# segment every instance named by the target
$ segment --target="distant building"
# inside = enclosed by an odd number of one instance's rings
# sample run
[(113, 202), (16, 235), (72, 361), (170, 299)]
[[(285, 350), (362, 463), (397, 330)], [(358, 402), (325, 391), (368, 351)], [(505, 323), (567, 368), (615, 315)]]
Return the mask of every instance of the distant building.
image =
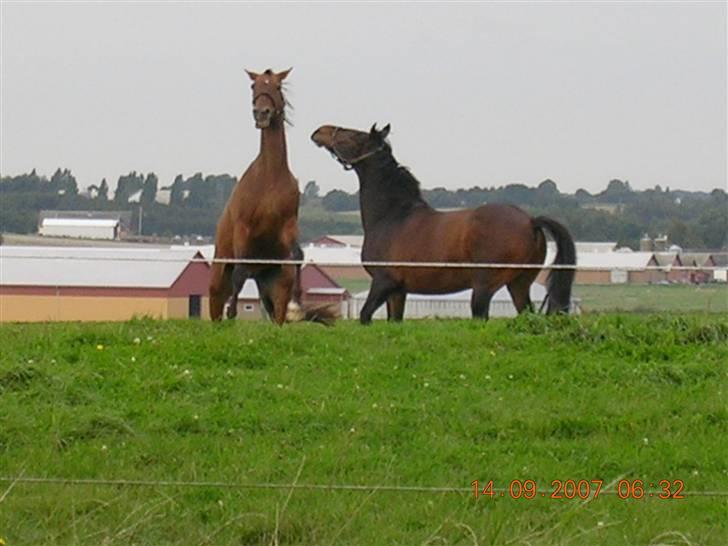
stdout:
[(348, 245), (318, 245), (312, 243), (303, 247), (304, 256), (304, 260), (313, 262), (319, 265), (324, 272), (330, 277), (334, 279), (357, 280), (366, 280), (371, 279), (369, 275), (361, 265), (361, 247)]
[(41, 221), (38, 231), (40, 235), (44, 236), (78, 238), (116, 240), (120, 238), (120, 220), (106, 219), (62, 218), (46, 218)]
[(39, 213), (38, 231), (39, 235), (49, 237), (57, 237), (108, 240), (117, 240), (130, 230), (131, 213), (126, 211), (60, 211), (44, 210)]
[(74, 247), (41, 247), (1, 246), (0, 251), (0, 322), (73, 321), (114, 321), (146, 316), (164, 319), (206, 317), (209, 276), (209, 264), (202, 262), (189, 262), (193, 258), (201, 258), (202, 254), (194, 250)]
[[(580, 241), (576, 241), (575, 246), (577, 253), (591, 253), (598, 252), (603, 253), (616, 251), (617, 247), (617, 242), (600, 242)], [(548, 250), (555, 252), (556, 247), (554, 241), (548, 241), (547, 246)]]
[(690, 271), (681, 269), (673, 269), (673, 267), (681, 267), (685, 265), (693, 265), (684, 263), (683, 259), (679, 252), (673, 250), (666, 252), (655, 252), (654, 254), (656, 265), (666, 268), (658, 272), (662, 274), (658, 282), (665, 280), (672, 283), (688, 282), (690, 277)]
[(315, 246), (324, 247), (350, 247), (361, 248), (363, 245), (364, 235), (325, 235), (314, 241), (311, 244)]
[(721, 252), (719, 253), (713, 253), (712, 256), (713, 264), (714, 262), (716, 268), (713, 272), (713, 280), (717, 282), (728, 282), (728, 253)]
[(706, 268), (704, 269), (698, 269), (684, 272), (686, 275), (686, 281), (692, 283), (705, 283), (715, 279), (715, 274), (714, 268), (718, 267), (718, 258), (711, 253), (703, 252), (692, 252), (690, 253), (683, 253), (680, 255), (685, 266), (693, 266), (697, 268)]

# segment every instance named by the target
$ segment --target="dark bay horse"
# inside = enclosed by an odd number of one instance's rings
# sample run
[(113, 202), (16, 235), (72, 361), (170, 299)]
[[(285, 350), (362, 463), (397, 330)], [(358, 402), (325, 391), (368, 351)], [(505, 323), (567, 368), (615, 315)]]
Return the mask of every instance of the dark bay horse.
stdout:
[[(329, 151), (346, 169), (355, 169), (360, 185), (360, 204), (364, 235), (362, 257), (363, 261), (493, 263), (498, 264), (544, 264), (546, 253), (545, 229), (550, 232), (557, 244), (556, 265), (572, 265), (576, 263), (575, 245), (567, 229), (557, 221), (544, 216), (533, 218), (515, 206), (500, 204), (487, 204), (474, 209), (442, 213), (429, 206), (422, 197), (418, 182), (408, 170), (397, 163), (386, 139), (390, 129), (388, 125), (379, 132), (375, 126), (368, 132), (323, 125), (312, 134), (312, 140)], [(389, 320), (402, 320), (407, 292), (441, 294), (473, 288), (471, 307), (474, 317), (487, 319), (491, 297), (502, 286), (507, 286), (518, 313), (532, 308), (529, 290), (540, 270), (536, 268), (479, 268), (375, 267), (366, 267), (372, 278), (369, 294), (360, 314), (361, 323), (369, 323), (374, 312), (386, 301)], [(547, 313), (568, 312), (574, 273), (573, 269), (553, 269), (549, 275)]]
[[(297, 243), (298, 231), (297, 220), (299, 201), (298, 182), (288, 167), (285, 128), (285, 107), (287, 103), (282, 91), (283, 82), (291, 70), (275, 73), (269, 69), (260, 74), (246, 71), (252, 81), (253, 102), (252, 107), (256, 128), (261, 129), (261, 144), (259, 154), (249, 166), (233, 190), (218, 222), (215, 245), (215, 258), (234, 259), (301, 259), (302, 254)], [(247, 278), (252, 278), (256, 281), (264, 308), (277, 324), (290, 320), (308, 319), (326, 323), (332, 319), (329, 308), (304, 309), (302, 314), (300, 306), (300, 269), (292, 265), (252, 265), (212, 263), (210, 293), (210, 315), (213, 320), (221, 320), (225, 303), (230, 299), (228, 317), (234, 318), (237, 311), (237, 296)]]

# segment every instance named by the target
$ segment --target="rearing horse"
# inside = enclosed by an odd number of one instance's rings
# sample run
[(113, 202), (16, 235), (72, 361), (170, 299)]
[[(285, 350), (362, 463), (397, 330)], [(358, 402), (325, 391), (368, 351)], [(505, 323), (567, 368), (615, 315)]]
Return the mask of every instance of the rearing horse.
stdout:
[[(297, 246), (299, 193), (297, 180), (289, 170), (284, 126), (286, 101), (282, 91), (282, 84), (291, 69), (276, 73), (269, 69), (261, 74), (246, 71), (253, 83), (253, 112), (256, 128), (261, 130), (261, 151), (245, 172), (233, 190), (217, 225), (215, 251), (215, 259), (289, 259)], [(298, 301), (296, 268), (292, 265), (274, 266), (212, 263), (210, 288), (210, 315), (213, 320), (221, 320), (225, 303), (232, 296), (230, 316), (235, 317), (237, 295), (246, 279), (252, 277), (256, 281), (264, 308), (278, 325), (284, 322), (292, 298)]]

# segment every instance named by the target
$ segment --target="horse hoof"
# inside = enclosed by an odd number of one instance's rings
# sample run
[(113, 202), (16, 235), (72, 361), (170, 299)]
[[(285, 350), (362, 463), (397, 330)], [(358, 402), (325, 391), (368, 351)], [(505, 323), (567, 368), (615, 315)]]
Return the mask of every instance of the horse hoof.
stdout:
[(286, 319), (287, 322), (298, 322), (304, 320), (304, 313), (300, 305), (294, 301), (290, 301), (287, 306)]

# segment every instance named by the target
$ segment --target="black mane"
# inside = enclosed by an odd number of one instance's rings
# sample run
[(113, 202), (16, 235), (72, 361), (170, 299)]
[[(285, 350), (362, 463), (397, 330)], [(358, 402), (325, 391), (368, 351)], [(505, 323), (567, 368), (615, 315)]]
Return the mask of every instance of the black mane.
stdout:
[(407, 216), (412, 209), (418, 207), (429, 207), (422, 196), (419, 182), (406, 167), (400, 165), (392, 155), (390, 149), (384, 154), (378, 154), (356, 169), (360, 180), (360, 200), (366, 200), (366, 207), (362, 206), (363, 221), (368, 224), (383, 218), (401, 218)]

